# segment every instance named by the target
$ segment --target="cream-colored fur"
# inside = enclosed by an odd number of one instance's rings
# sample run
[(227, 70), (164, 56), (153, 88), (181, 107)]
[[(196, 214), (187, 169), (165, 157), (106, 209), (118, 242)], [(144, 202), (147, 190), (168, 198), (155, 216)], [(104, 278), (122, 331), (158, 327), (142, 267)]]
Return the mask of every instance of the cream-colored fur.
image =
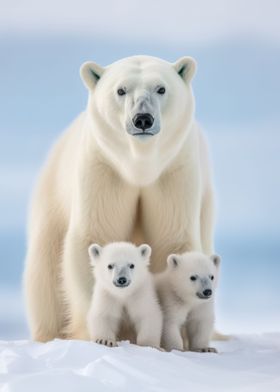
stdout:
[(184, 339), (186, 333), (188, 344), (188, 348), (193, 351), (210, 352), (216, 352), (215, 348), (209, 347), (209, 342), (213, 331), (214, 323), (214, 299), (218, 276), (218, 270), (220, 262), (220, 258), (216, 255), (208, 256), (198, 252), (187, 252), (182, 254), (173, 254), (168, 257), (166, 269), (162, 272), (155, 275), (155, 279), (156, 287), (163, 313), (163, 320), (162, 347), (169, 351), (173, 349), (182, 350), (185, 348)]
[(136, 334), (135, 341), (138, 345), (145, 346), (160, 347), (162, 328), (162, 313), (158, 301), (155, 289), (153, 277), (148, 268), (151, 253), (151, 249), (148, 245), (143, 244), (138, 247), (130, 243), (125, 242), (109, 243), (104, 247), (94, 244), (90, 246), (89, 251), (95, 281), (90, 308), (87, 316), (88, 328), (91, 340), (95, 342), (109, 346), (116, 346), (119, 333), (124, 322), (129, 324), (130, 323)]
[[(109, 242), (119, 241), (148, 242), (153, 250), (151, 270), (155, 272), (163, 270), (169, 253), (191, 250), (201, 251), (209, 255), (213, 253), (213, 204), (212, 185), (207, 154), (207, 147), (200, 129), (194, 121), (194, 100), (190, 83), (195, 70), (195, 62), (191, 58), (185, 57), (172, 64), (156, 58), (145, 56), (138, 56), (124, 59), (105, 68), (87, 62), (80, 70), (83, 80), (89, 91), (88, 109), (78, 117), (55, 145), (41, 174), (33, 197), (29, 227), (28, 250), (24, 281), (29, 323), (33, 339), (43, 341), (64, 336), (85, 339), (89, 338), (86, 326), (86, 315), (89, 308), (93, 281), (88, 261), (88, 246), (94, 242), (103, 245)], [(134, 135), (133, 115), (148, 111), (154, 116), (154, 124), (150, 135)], [(122, 86), (127, 94), (120, 96), (117, 92)], [(159, 86), (164, 86), (166, 91), (164, 95), (159, 94)]]

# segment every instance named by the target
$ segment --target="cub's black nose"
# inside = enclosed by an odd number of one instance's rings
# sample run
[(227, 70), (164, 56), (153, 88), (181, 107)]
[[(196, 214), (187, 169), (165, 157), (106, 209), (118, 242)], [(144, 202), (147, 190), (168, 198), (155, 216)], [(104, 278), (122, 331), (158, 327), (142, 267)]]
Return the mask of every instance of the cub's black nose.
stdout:
[(147, 129), (151, 128), (154, 122), (154, 119), (151, 114), (147, 113), (143, 113), (145, 114), (136, 114), (133, 119), (133, 123), (136, 128), (141, 129), (144, 131)]
[(127, 283), (127, 279), (124, 277), (120, 277), (117, 282), (118, 282), (119, 285), (125, 285)]
[(212, 290), (211, 289), (207, 289), (203, 291), (203, 295), (206, 297), (208, 297), (212, 295)]

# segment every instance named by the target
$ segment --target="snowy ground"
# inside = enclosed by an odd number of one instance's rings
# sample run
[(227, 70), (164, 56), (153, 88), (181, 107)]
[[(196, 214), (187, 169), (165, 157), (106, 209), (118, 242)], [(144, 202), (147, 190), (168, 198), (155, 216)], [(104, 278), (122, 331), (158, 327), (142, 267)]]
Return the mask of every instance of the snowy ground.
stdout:
[(138, 347), (125, 342), (116, 348), (108, 348), (89, 342), (56, 340), (46, 344), (34, 343), (26, 340), (18, 341), (0, 341), (0, 380), (1, 392), (12, 392), (77, 391), (85, 392), (122, 391), (136, 392), (141, 391), (192, 391), (203, 391), (274, 392), (280, 392), (280, 333), (260, 335), (240, 335), (228, 342), (216, 342), (215, 346), (219, 349), (219, 354), (205, 354), (175, 351), (171, 353), (161, 352), (155, 349)]

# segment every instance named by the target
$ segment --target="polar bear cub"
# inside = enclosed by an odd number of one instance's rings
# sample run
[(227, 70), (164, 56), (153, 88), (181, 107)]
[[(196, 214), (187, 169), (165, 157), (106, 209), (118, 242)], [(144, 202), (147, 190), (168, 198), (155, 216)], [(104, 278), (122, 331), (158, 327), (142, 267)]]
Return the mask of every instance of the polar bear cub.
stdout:
[(87, 324), (91, 340), (109, 346), (116, 346), (117, 336), (124, 318), (128, 318), (135, 330), (136, 334), (136, 344), (144, 346), (160, 347), (160, 343), (162, 330), (162, 313), (159, 305), (152, 275), (149, 271), (148, 267), (151, 253), (151, 249), (149, 245), (143, 244), (137, 247), (131, 243), (125, 242), (114, 242), (102, 247), (96, 244), (92, 244), (88, 250), (94, 275), (95, 283), (92, 295), (92, 300), (87, 319)]
[(167, 268), (161, 273), (155, 275), (155, 279), (157, 291), (163, 312), (164, 321), (163, 322), (162, 347), (168, 351), (173, 349), (184, 350), (184, 343), (182, 333), (187, 335), (189, 349), (192, 351), (211, 352), (217, 352), (214, 348), (209, 347), (210, 338), (213, 331), (214, 319), (214, 297), (220, 259), (218, 255), (207, 256), (201, 253), (195, 252), (187, 252), (183, 254), (172, 254), (168, 256), (167, 263)]

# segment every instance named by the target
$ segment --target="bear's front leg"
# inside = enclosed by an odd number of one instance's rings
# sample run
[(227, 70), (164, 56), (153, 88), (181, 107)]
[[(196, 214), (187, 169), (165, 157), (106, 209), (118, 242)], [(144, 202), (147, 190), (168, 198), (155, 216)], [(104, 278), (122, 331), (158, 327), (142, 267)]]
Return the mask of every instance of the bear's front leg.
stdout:
[(153, 315), (153, 317), (145, 317), (144, 319), (140, 320), (138, 325), (136, 329), (137, 335), (136, 341), (137, 345), (142, 346), (148, 346), (156, 348), (160, 348), (162, 324), (161, 320), (159, 316)]
[(177, 350), (183, 351), (183, 340), (182, 338), (180, 329), (178, 325), (172, 321), (169, 321), (165, 320), (164, 323), (163, 327), (162, 340), (162, 346), (166, 351)]
[(209, 347), (210, 339), (213, 331), (214, 323), (214, 317), (213, 304), (211, 303), (209, 304), (201, 305), (199, 308), (192, 311), (189, 316), (186, 327), (187, 329), (187, 334), (189, 345), (189, 350), (199, 352), (217, 352), (216, 348)]
[(98, 316), (93, 317), (90, 321), (89, 325), (90, 331), (90, 340), (96, 343), (105, 345), (111, 347), (117, 346), (117, 333), (119, 326), (119, 319), (114, 318), (109, 314), (104, 315), (99, 314)]
[(78, 230), (70, 229), (67, 234), (64, 247), (63, 264), (63, 284), (66, 302), (68, 307), (69, 323), (66, 328), (65, 333), (67, 338), (87, 340), (89, 339), (86, 322), (87, 313), (89, 309), (93, 284), (93, 279), (90, 267), (88, 252), (87, 250), (89, 245), (86, 241), (86, 239), (81, 237)]
[(100, 288), (97, 284), (94, 290), (92, 298), (92, 302), (87, 316), (87, 323), (90, 339), (94, 342), (105, 345), (111, 347), (117, 346), (116, 338), (118, 330), (120, 325), (120, 321), (122, 313), (122, 308), (120, 304), (112, 297), (106, 292)]
[(163, 271), (168, 255), (172, 253), (182, 253), (186, 251), (201, 251), (200, 224), (201, 195), (199, 170), (195, 167), (192, 171), (182, 168), (172, 169), (172, 174), (169, 172), (162, 176), (160, 182), (144, 188), (141, 195), (142, 206), (141, 215), (145, 239), (153, 248), (151, 267), (151, 272), (158, 272)]
[(157, 303), (156, 299), (151, 296), (147, 295), (145, 299), (145, 293), (140, 293), (141, 297), (133, 303), (128, 308), (129, 317), (130, 317), (135, 327), (136, 333), (136, 341), (137, 345), (144, 346), (148, 346), (160, 349), (162, 329), (162, 313), (158, 303)]

